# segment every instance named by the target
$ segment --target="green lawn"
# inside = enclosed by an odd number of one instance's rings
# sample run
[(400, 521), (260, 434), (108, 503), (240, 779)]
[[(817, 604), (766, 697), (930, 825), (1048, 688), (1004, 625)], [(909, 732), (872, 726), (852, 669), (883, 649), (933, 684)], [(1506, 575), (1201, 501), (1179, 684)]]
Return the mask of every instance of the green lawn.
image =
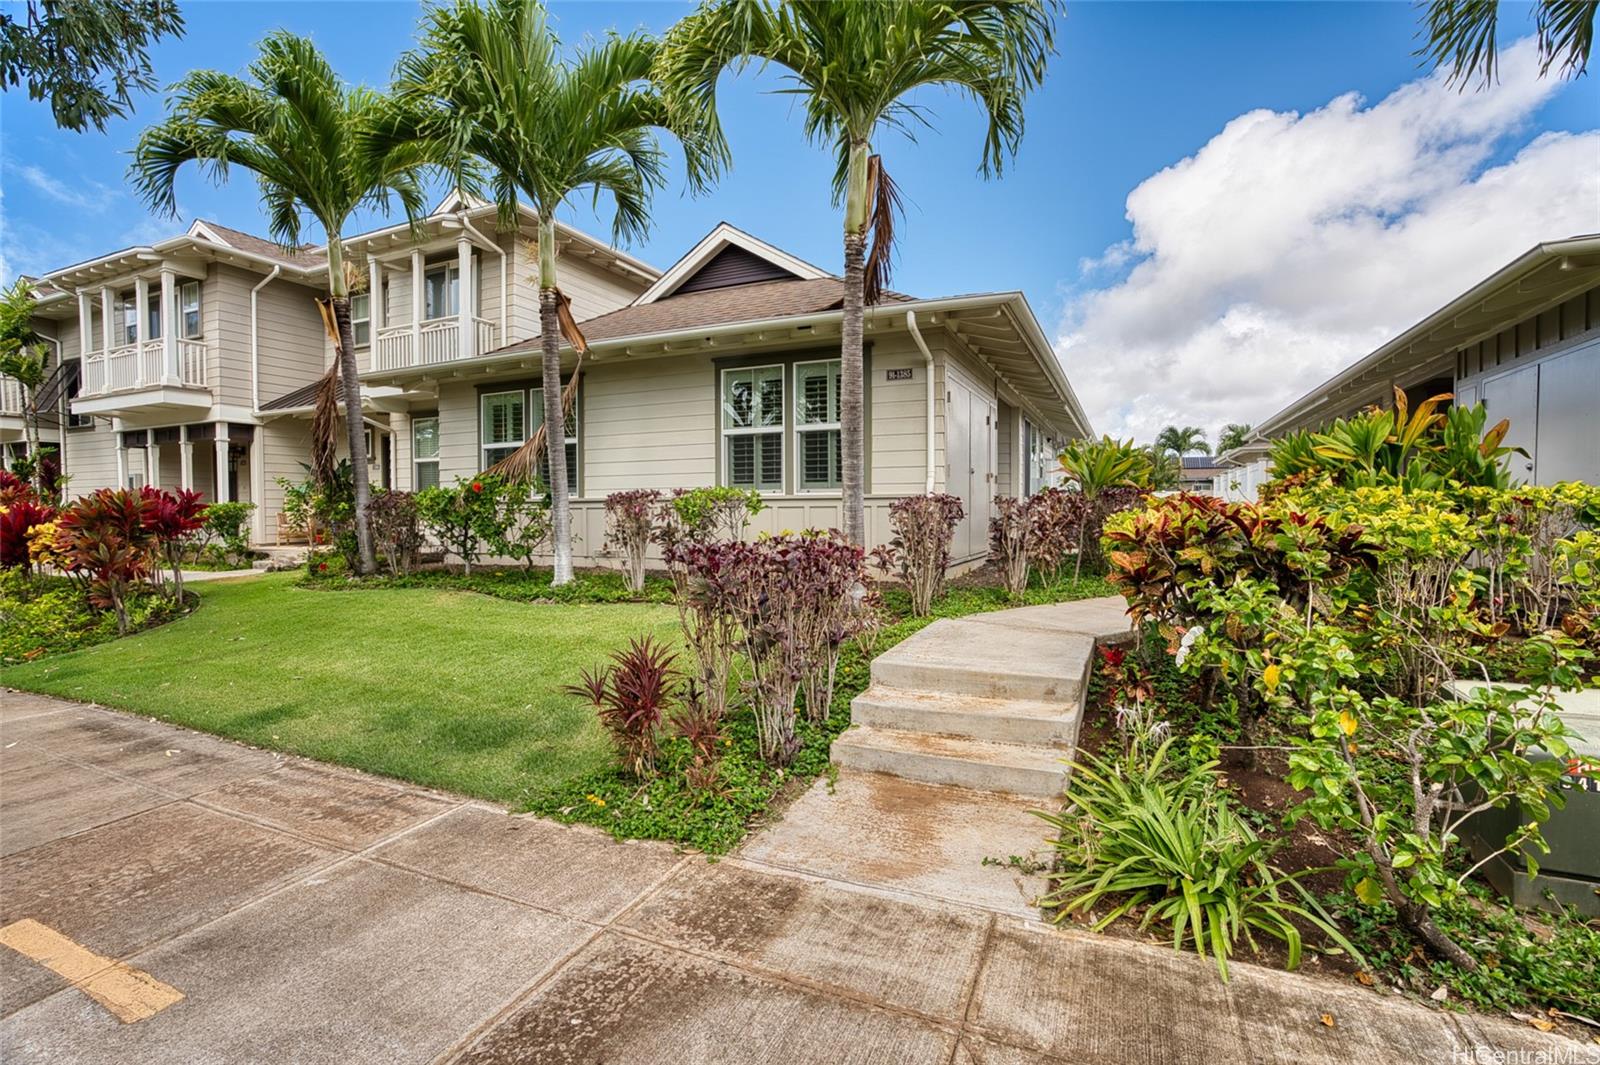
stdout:
[(0, 670), (0, 685), (101, 703), (250, 743), (515, 805), (526, 802), (531, 794), (608, 767), (612, 756), (592, 709), (561, 689), (630, 638), (650, 631), (674, 641), (678, 622), (671, 606), (630, 604), (572, 605), (514, 603), (456, 591), (390, 589), (333, 594), (294, 587), (295, 574), (191, 585), (202, 601), (194, 615), (136, 636)]

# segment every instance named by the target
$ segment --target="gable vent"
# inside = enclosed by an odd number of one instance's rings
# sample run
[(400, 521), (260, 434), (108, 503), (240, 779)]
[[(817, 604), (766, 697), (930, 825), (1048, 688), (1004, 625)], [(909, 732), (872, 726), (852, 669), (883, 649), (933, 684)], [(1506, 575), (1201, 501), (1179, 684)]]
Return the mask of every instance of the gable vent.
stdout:
[(730, 245), (718, 253), (676, 289), (676, 294), (680, 294), (769, 281), (799, 279), (797, 275), (741, 247)]

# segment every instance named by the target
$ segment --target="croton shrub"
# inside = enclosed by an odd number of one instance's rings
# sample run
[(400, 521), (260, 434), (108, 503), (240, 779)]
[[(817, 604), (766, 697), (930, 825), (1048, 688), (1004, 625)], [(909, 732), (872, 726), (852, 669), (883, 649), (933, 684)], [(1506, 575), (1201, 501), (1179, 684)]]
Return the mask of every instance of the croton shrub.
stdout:
[(964, 507), (960, 497), (936, 493), (898, 499), (890, 505), (891, 541), (872, 550), (875, 564), (882, 572), (897, 572), (910, 591), (913, 613), (921, 618), (930, 614), (933, 601), (943, 589), (950, 560), (950, 551), (955, 529), (964, 516)]
[[(1265, 504), (1237, 504), (1178, 494), (1110, 519), (1103, 539), (1112, 574), (1135, 618), (1163, 632), (1179, 666), (1239, 714), (1246, 747), (1256, 747), (1262, 722), (1269, 721), (1288, 738), (1290, 782), (1307, 796), (1300, 812), (1347, 834), (1359, 844), (1347, 857), (1356, 896), (1371, 903), (1386, 899), (1420, 937), (1457, 965), (1472, 968), (1477, 959), (1434, 924), (1432, 910), (1456, 898), (1473, 867), (1461, 868), (1461, 828), (1475, 813), (1516, 803), (1524, 818), (1491, 855), (1530, 858), (1543, 846), (1538, 826), (1562, 800), (1560, 776), (1569, 749), (1550, 692), (1580, 685), (1593, 664), (1600, 604), (1600, 489), (1593, 486), (1415, 488), (1401, 482), (1345, 488), (1324, 481), (1277, 493)], [(1450, 682), (1486, 678), (1499, 660), (1515, 661), (1518, 687), (1490, 686), (1464, 692)]]

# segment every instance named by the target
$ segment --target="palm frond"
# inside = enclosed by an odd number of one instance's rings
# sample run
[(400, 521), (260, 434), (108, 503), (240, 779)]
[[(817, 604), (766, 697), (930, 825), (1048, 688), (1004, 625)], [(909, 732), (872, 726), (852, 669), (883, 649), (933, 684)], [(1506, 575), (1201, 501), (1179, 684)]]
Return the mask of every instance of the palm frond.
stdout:
[(317, 382), (311, 431), (311, 472), (316, 483), (325, 488), (333, 484), (337, 476), (337, 446), (339, 430), (342, 423), (339, 407), (340, 388), (338, 363), (336, 361)]
[(891, 279), (896, 217), (903, 217), (903, 207), (897, 186), (882, 166), (881, 155), (872, 155), (868, 162), (868, 201), (870, 208), (868, 227), (872, 235), (872, 243), (865, 262), (864, 302), (869, 305), (877, 304), (887, 290)]

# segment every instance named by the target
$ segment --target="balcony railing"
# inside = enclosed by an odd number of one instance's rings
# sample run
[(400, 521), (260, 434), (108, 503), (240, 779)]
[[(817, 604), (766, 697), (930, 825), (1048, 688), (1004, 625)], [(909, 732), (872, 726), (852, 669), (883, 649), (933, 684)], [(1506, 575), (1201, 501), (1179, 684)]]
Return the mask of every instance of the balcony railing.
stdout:
[(21, 383), (14, 378), (6, 377), (0, 377), (0, 415), (21, 415), (23, 411), (23, 395)]
[(470, 351), (463, 351), (460, 323), (456, 318), (425, 320), (414, 336), (410, 324), (377, 330), (375, 343), (374, 369), (386, 370), (441, 363), (478, 355), (496, 347), (497, 330), (491, 322), (480, 318), (472, 318), (472, 347)]
[(157, 339), (112, 349), (105, 353), (89, 353), (84, 360), (82, 386), (79, 393), (81, 397), (96, 396), (169, 384), (197, 387), (206, 386), (205, 362), (206, 349), (203, 341), (177, 340), (177, 381), (172, 380), (164, 365), (165, 354), (164, 341)]

